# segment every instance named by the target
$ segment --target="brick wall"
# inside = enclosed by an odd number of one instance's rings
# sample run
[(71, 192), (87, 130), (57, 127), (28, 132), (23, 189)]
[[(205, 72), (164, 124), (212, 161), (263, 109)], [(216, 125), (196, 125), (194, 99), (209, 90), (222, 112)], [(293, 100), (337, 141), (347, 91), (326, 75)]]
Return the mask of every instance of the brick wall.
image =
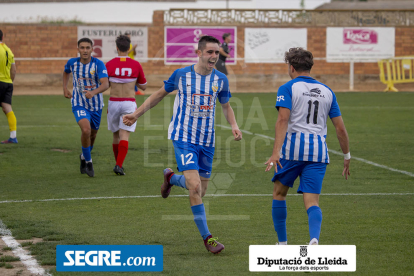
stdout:
[[(4, 24), (0, 26), (5, 35), (4, 41), (12, 50), (16, 57), (67, 57), (68, 59), (77, 55), (76, 43), (77, 39), (77, 29), (76, 25), (16, 24)], [(272, 64), (268, 63), (256, 64), (251, 63), (247, 64), (240, 61), (236, 65), (228, 66), (231, 82), (237, 82), (237, 90), (252, 89), (252, 82), (257, 82), (257, 78), (263, 80), (261, 84), (254, 86), (261, 91), (265, 91), (267, 86), (273, 86), (286, 79), (287, 67), (283, 64)], [(163, 11), (156, 11), (153, 15), (153, 24), (148, 26), (148, 57), (164, 57), (164, 34)], [(329, 86), (329, 79), (333, 79), (332, 86), (340, 80), (347, 83), (349, 76), (349, 63), (332, 63), (316, 60), (311, 74), (317, 78), (328, 79)], [(19, 74), (61, 74), (66, 61), (20, 61), (16, 62)], [(412, 45), (414, 40), (414, 27), (397, 27), (396, 31), (395, 56), (414, 55), (414, 49)], [(326, 57), (326, 27), (308, 27), (308, 49), (317, 57)], [(164, 61), (150, 61), (142, 64), (146, 75), (152, 80), (156, 80), (155, 84), (149, 84), (157, 87), (163, 84), (157, 81), (167, 77), (181, 65), (164, 65)], [(370, 75), (379, 83), (379, 71), (377, 63), (356, 63), (354, 68), (356, 85), (359, 80), (366, 81), (366, 76)], [(237, 52), (240, 57), (244, 57), (244, 26), (237, 26)]]

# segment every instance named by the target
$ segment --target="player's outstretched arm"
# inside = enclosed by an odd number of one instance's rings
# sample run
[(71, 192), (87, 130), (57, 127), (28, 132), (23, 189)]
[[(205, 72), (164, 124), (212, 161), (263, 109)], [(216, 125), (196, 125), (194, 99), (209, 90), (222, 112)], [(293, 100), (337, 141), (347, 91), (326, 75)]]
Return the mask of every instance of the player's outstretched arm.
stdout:
[(277, 172), (277, 163), (282, 169), (282, 166), (279, 161), (280, 157), (280, 151), (284, 141), (286, 134), (288, 126), (288, 123), (290, 115), (290, 109), (283, 107), (279, 107), (279, 112), (276, 124), (275, 125), (275, 140), (272, 155), (265, 164), (267, 165), (265, 171), (269, 171), (275, 164), (275, 172)]
[(222, 109), (226, 119), (231, 126), (233, 135), (235, 141), (238, 141), (242, 139), (242, 132), (240, 131), (235, 118), (234, 112), (229, 102), (222, 104)]
[(72, 98), (72, 95), (68, 89), (67, 86), (69, 79), (70, 73), (65, 73), (67, 72), (63, 71), (63, 93), (65, 98)]
[(85, 94), (85, 96), (87, 99), (91, 99), (94, 96), (105, 91), (109, 88), (109, 81), (107, 77), (105, 77), (100, 79), (101, 85), (97, 88), (93, 90), (89, 91)]
[(134, 113), (125, 115), (123, 117), (123, 123), (126, 125), (130, 126), (135, 123), (137, 119), (141, 116), (147, 111), (158, 104), (164, 97), (168, 95), (168, 92), (165, 91), (164, 84), (160, 89), (148, 97), (144, 102)]
[[(346, 128), (343, 121), (342, 116), (338, 116), (338, 117), (331, 118), (331, 119), (336, 130), (338, 140), (339, 140), (340, 145), (341, 149), (344, 154), (345, 155), (349, 153), (350, 153), (349, 144), (349, 140)], [(350, 156), (349, 154), (349, 158), (344, 158), (344, 167), (342, 175), (343, 177), (344, 175), (346, 180), (350, 174), (350, 168), (349, 170), (350, 164)]]

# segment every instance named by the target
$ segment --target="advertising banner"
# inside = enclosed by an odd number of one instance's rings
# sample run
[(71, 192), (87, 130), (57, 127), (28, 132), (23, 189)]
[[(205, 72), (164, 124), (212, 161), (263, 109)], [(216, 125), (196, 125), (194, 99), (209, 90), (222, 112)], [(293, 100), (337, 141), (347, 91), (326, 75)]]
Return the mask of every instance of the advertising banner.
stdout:
[(307, 29), (303, 28), (294, 28), (296, 29), (288, 28), (245, 28), (245, 59), (246, 63), (284, 63), (284, 53), (293, 47), (300, 47), (307, 48)]
[(165, 64), (169, 65), (176, 64), (193, 64), (197, 62), (198, 58), (196, 52), (195, 52), (197, 48), (199, 39), (204, 35), (208, 35), (213, 36), (218, 39), (221, 43), (223, 42), (222, 37), (224, 33), (230, 33), (232, 38), (231, 42), (228, 44), (230, 57), (226, 59), (226, 64), (231, 65), (237, 64), (235, 58), (237, 55), (237, 27), (165, 27), (165, 47), (164, 51), (165, 55)]
[(136, 50), (136, 54), (135, 59), (141, 62), (146, 62), (148, 55), (148, 32), (147, 27), (121, 26), (111, 27), (113, 26), (78, 26), (78, 39), (85, 37), (89, 38), (93, 41), (94, 45), (94, 49), (92, 56), (103, 59), (105, 61), (111, 59), (117, 55), (116, 45), (115, 41), (118, 36), (127, 32), (127, 31), (131, 33), (131, 42), (133, 45), (137, 45)]
[(347, 271), (352, 272), (356, 271), (356, 245), (291, 245), (250, 245), (249, 250), (249, 270), (252, 272), (303, 272), (342, 272)]
[(347, 61), (352, 60), (356, 62), (377, 62), (378, 59), (390, 58), (395, 56), (395, 28), (388, 27), (386, 28), (361, 27), (355, 28), (350, 28), (328, 27), (326, 33), (326, 53), (327, 61), (330, 62)]

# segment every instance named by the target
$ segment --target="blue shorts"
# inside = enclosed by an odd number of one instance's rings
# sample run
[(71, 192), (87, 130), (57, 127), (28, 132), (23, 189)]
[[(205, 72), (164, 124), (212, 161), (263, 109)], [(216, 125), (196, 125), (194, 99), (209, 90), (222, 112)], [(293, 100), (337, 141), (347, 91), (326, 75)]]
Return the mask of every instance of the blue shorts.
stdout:
[(197, 170), (199, 173), (199, 175), (205, 178), (210, 178), (212, 169), (213, 157), (214, 157), (215, 147), (208, 147), (194, 144), (186, 142), (178, 141), (173, 140), (173, 144), (174, 148), (178, 171), (180, 172), (188, 170)]
[(72, 107), (72, 111), (75, 117), (77, 123), (82, 119), (83, 119), (87, 118), (90, 123), (91, 127), (91, 129), (98, 130), (100, 125), (101, 121), (102, 110), (96, 111), (92, 111), (88, 110), (81, 106), (74, 106), (76, 107)]
[(282, 184), (286, 186), (293, 187), (294, 182), (299, 175), (300, 178), (300, 184), (297, 191), (299, 193), (311, 193), (320, 194), (321, 192), (323, 179), (325, 174), (326, 170), (327, 163), (314, 162), (308, 161), (293, 161), (282, 159), (280, 159), (280, 162), (283, 167), (283, 169), (278, 166), (278, 172), (273, 175), (272, 182), (279, 180)]

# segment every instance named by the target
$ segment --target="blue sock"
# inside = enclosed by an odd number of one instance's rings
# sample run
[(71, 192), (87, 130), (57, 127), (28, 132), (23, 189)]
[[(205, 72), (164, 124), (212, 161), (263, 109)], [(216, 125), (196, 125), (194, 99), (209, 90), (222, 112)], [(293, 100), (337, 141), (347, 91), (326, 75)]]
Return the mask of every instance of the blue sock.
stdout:
[(94, 150), (93, 149), (93, 145), (90, 146), (90, 151)]
[(308, 218), (309, 229), (310, 239), (311, 241), (314, 237), (315, 238), (319, 241), (320, 233), (321, 231), (322, 215), (321, 209), (317, 206), (312, 206), (307, 210)]
[(170, 179), (170, 184), (181, 187), (186, 189), (186, 187), (185, 180), (186, 182), (184, 175), (178, 175), (174, 174)]
[(205, 211), (204, 204), (200, 204), (200, 205), (191, 206), (192, 211), (194, 216), (194, 220), (203, 239), (203, 240), (207, 238), (210, 234), (211, 235), (208, 229)]
[(82, 148), (82, 152), (84, 157), (87, 162), (90, 162), (92, 158), (91, 157), (90, 147), (84, 148), (83, 146)]
[(279, 242), (283, 242), (287, 241), (287, 235), (286, 224), (287, 212), (286, 201), (273, 200), (272, 205), (272, 214), (274, 226), (274, 228), (277, 233)]

